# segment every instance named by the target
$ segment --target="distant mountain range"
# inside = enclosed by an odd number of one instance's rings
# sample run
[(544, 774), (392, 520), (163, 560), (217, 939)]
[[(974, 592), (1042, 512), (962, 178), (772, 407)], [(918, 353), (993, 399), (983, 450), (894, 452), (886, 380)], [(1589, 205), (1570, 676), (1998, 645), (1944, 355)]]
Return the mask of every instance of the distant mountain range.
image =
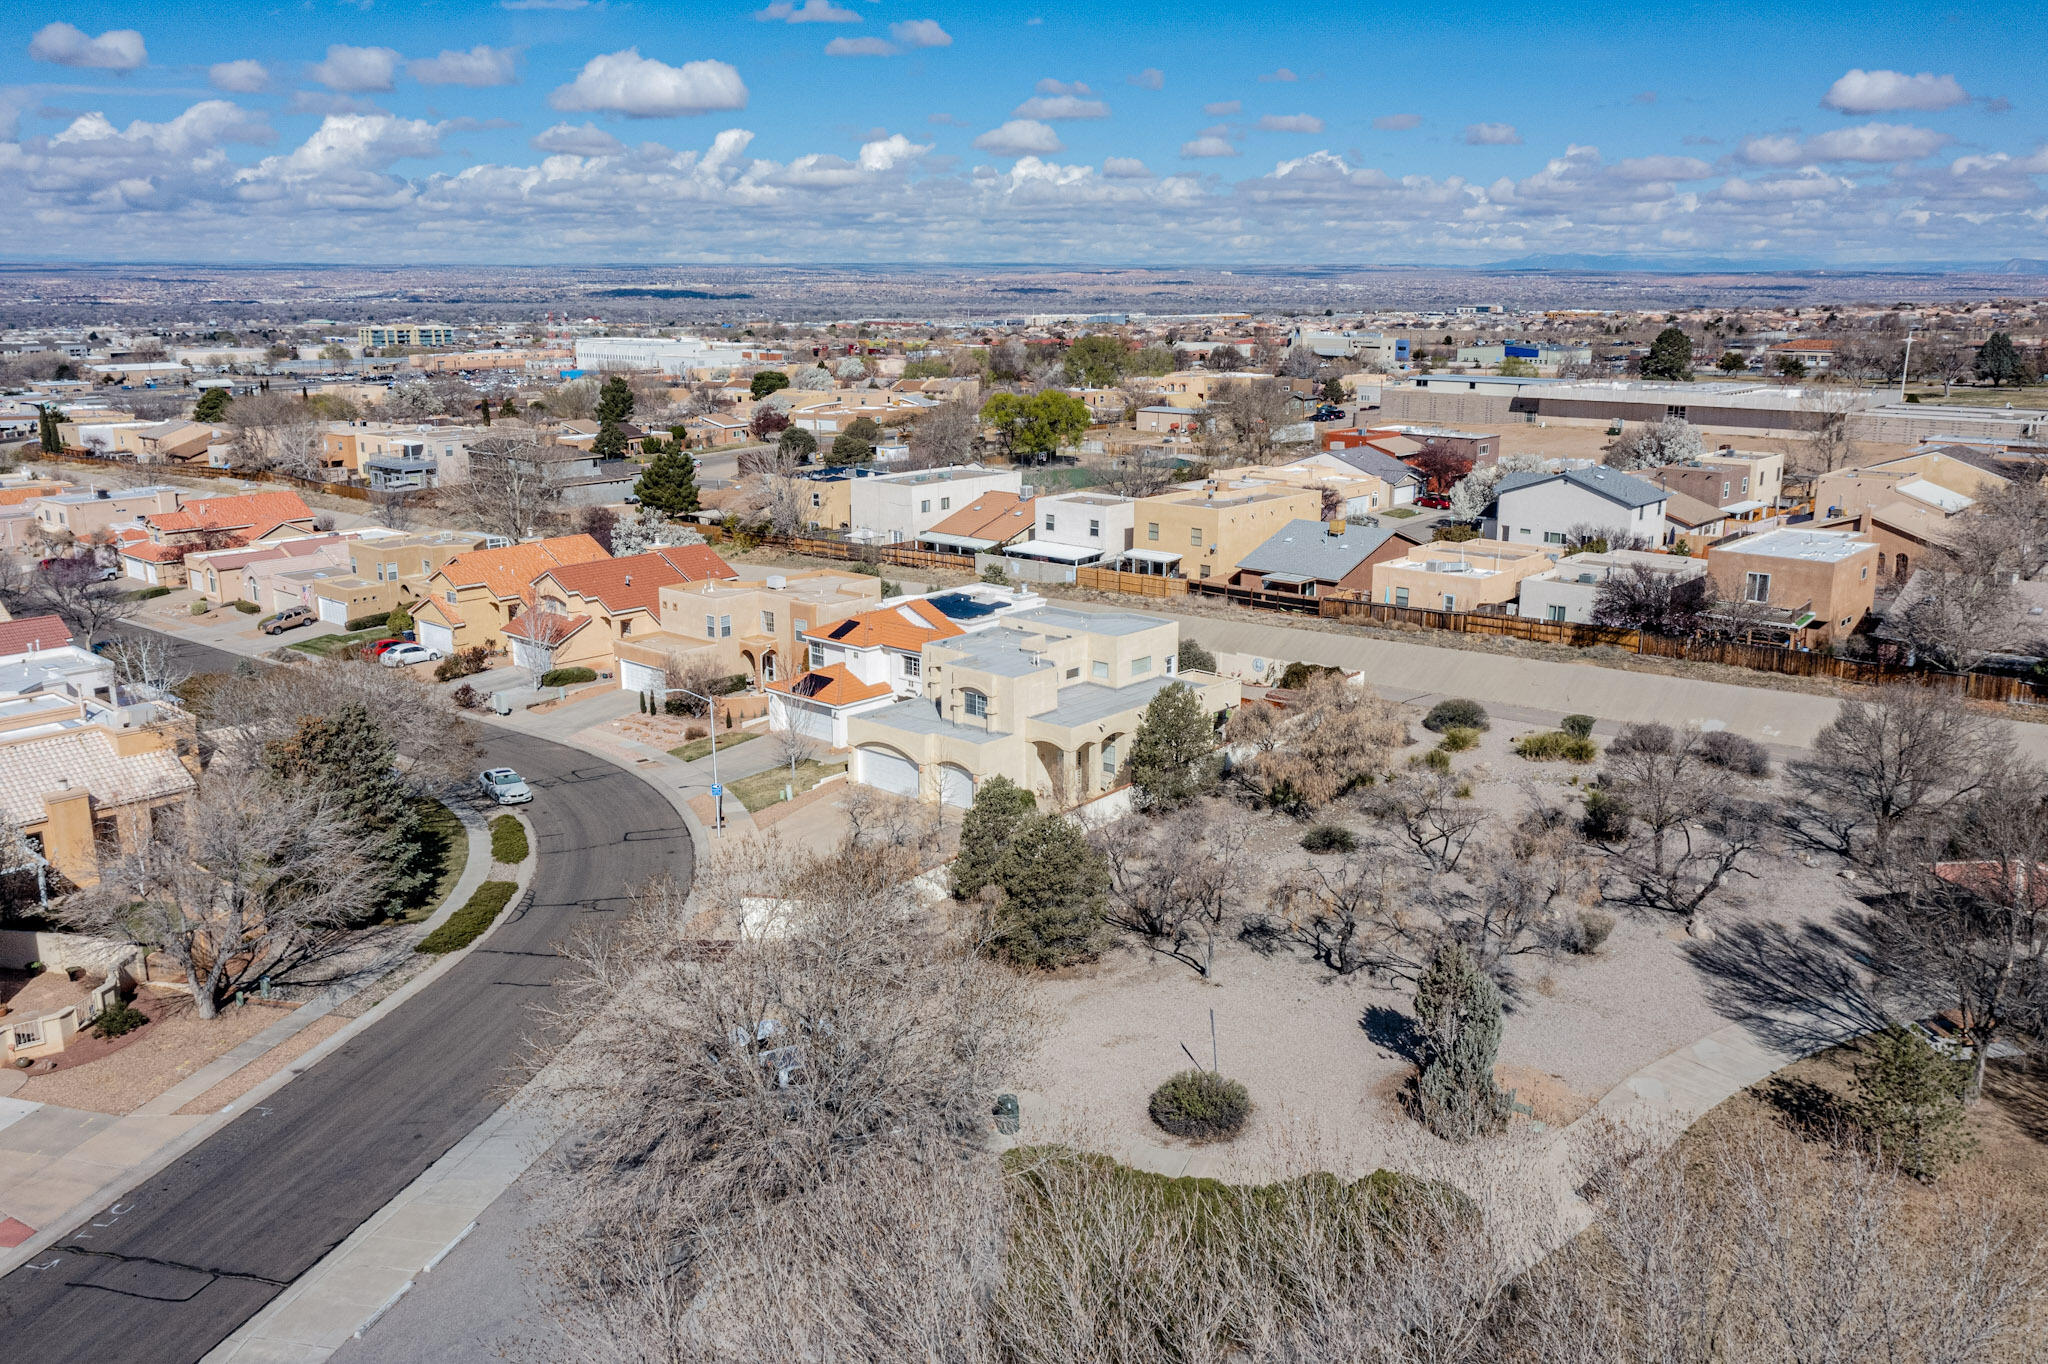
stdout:
[(2027, 276), (2048, 276), (2048, 260), (2033, 258), (2010, 258), (1999, 261), (1899, 263), (1862, 267), (1825, 265), (1808, 259), (1740, 260), (1718, 257), (1643, 257), (1615, 254), (1548, 253), (1525, 256), (1486, 264), (1479, 269), (1574, 272), (1675, 274), (1723, 273), (1780, 274), (1789, 272), (1835, 274), (2005, 274)]

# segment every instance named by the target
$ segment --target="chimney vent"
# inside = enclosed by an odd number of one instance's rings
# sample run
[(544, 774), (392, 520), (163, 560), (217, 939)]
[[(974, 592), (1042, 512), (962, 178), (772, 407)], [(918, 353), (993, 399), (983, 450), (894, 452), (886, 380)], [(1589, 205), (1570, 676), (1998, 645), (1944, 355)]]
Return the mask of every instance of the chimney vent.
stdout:
[(1347, 527), (1346, 519), (1341, 515), (1328, 520), (1327, 534), (1332, 537), (1340, 537), (1345, 534)]

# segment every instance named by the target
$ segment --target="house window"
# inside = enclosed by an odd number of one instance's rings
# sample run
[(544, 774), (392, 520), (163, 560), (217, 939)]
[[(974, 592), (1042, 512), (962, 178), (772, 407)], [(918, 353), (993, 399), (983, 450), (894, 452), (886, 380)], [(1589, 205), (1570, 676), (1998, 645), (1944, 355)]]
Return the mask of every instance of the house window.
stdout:
[(1091, 538), (1100, 538), (1101, 532), (1099, 519), (1091, 519), (1089, 523), (1089, 534)]
[(1113, 776), (1117, 770), (1117, 747), (1114, 740), (1106, 740), (1101, 747), (1101, 772), (1107, 776)]
[(988, 711), (988, 699), (986, 695), (974, 689), (966, 689), (963, 693), (963, 706), (966, 714), (971, 717), (986, 718)]
[(766, 634), (773, 634), (775, 630), (775, 614), (771, 611), (764, 610), (760, 612), (761, 631)]
[(776, 659), (773, 652), (769, 652), (766, 656), (763, 663), (763, 680), (771, 683), (777, 680)]
[(1547, 609), (1547, 619), (1553, 622), (1562, 622), (1566, 620), (1566, 608), (1561, 605), (1549, 605)]
[(1562, 545), (1566, 543), (1566, 536), (1564, 532), (1544, 532), (1544, 540), (1545, 544)]
[(1409, 590), (1405, 587), (1393, 588), (1393, 604), (1404, 609), (1409, 605)]
[(1141, 656), (1133, 659), (1131, 663), (1131, 673), (1133, 677), (1142, 676), (1150, 673), (1152, 661), (1150, 656)]
[(921, 676), (921, 656), (916, 654), (908, 654), (903, 656), (902, 663), (902, 670), (905, 678), (917, 678)]
[(1094, 661), (1091, 666), (1091, 680), (1106, 681), (1110, 678), (1110, 667), (1106, 661)]
[(1201, 527), (1197, 526), (1190, 529), (1190, 545), (1193, 547), (1199, 547), (1203, 544), (1202, 537), (1202, 532)]
[(812, 642), (808, 650), (808, 666), (814, 669), (825, 667), (824, 651), (821, 645)]
[(1745, 573), (1744, 600), (1753, 603), (1768, 603), (1771, 577), (1768, 573), (1752, 573)]
[(1055, 529), (1055, 517), (1049, 513), (1044, 520), (1044, 530), (1047, 534), (1051, 534)]
[(730, 637), (732, 628), (731, 625), (731, 617), (728, 615), (721, 615), (719, 619), (720, 630), (719, 631), (719, 637)]
[(940, 506), (941, 510), (946, 510), (950, 509), (950, 497), (942, 497), (940, 500)]
[(707, 638), (714, 639), (718, 637), (716, 626), (716, 616), (707, 614), (704, 619), (704, 632)]
[(390, 581), (397, 581), (400, 576), (400, 566), (397, 562), (386, 563), (386, 570)]
[(931, 503), (929, 499), (923, 499), (920, 503), (920, 513), (929, 513), (931, 510)]
[(1456, 603), (1454, 594), (1447, 593), (1443, 595), (1443, 604), (1442, 609), (1448, 612), (1456, 610)]
[(813, 508), (820, 508), (822, 505), (822, 499), (821, 494), (814, 491), (811, 495), (811, 504)]
[(1867, 565), (1862, 568), (1860, 576), (1863, 579), (1867, 580), (1869, 576), (1869, 568)]
[(1066, 680), (1073, 680), (1078, 679), (1080, 672), (1079, 666), (1066, 668), (1064, 676)]
[(457, 601), (457, 593), (451, 589), (444, 594), (445, 600), (448, 605), (455, 605)]
[(1148, 523), (1147, 540), (1155, 542), (1159, 540), (1159, 523)]
[(1208, 564), (1201, 564), (1199, 570), (1199, 578), (1205, 580), (1211, 577), (1212, 566)]

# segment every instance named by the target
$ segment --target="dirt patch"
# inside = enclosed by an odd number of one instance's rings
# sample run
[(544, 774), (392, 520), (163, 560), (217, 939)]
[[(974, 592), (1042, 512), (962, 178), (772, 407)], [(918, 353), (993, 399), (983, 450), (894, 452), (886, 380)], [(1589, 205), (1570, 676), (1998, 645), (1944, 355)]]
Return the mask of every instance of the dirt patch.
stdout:
[(1506, 1065), (1496, 1068), (1496, 1082), (1503, 1091), (1513, 1091), (1515, 1102), (1533, 1108), (1532, 1118), (1553, 1127), (1563, 1127), (1589, 1111), (1596, 1101), (1595, 1097), (1576, 1092), (1559, 1076), (1548, 1074), (1528, 1066)]
[(146, 988), (139, 992), (135, 1003), (152, 1021), (119, 1039), (100, 1039), (83, 1032), (57, 1059), (60, 1064), (56, 1072), (34, 1072), (13, 1097), (101, 1113), (126, 1115), (280, 1019), (285, 1009), (252, 1005), (228, 1009), (212, 1021), (199, 1018), (188, 995)]
[(291, 1038), (250, 1063), (179, 1110), (180, 1114), (204, 1114), (217, 1111), (232, 1103), (349, 1024), (353, 1020), (336, 1014), (330, 1014), (313, 1021)]
[(84, 1003), (104, 981), (104, 976), (86, 974), (73, 981), (62, 971), (50, 970), (35, 972), (9, 970), (0, 972), (0, 1001), (9, 1015), (18, 1018), (33, 1017)]

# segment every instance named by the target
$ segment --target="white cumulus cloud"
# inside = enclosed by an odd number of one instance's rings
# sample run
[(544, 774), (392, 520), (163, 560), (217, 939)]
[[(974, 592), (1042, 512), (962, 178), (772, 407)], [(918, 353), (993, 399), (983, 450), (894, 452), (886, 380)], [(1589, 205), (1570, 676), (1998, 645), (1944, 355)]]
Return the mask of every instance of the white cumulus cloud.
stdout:
[(895, 55), (900, 50), (883, 38), (876, 37), (841, 37), (830, 40), (824, 49), (827, 56), (854, 57), (871, 56), (884, 57)]
[(1137, 88), (1156, 91), (1163, 88), (1164, 80), (1163, 72), (1157, 68), (1146, 68), (1126, 78), (1126, 83)]
[(1184, 143), (1180, 146), (1179, 155), (1184, 158), (1215, 158), (1234, 157), (1240, 154), (1237, 148), (1222, 136), (1206, 135)]
[(267, 89), (270, 79), (269, 72), (262, 62), (251, 59), (240, 59), (213, 64), (209, 69), (209, 81), (217, 89), (237, 93), (255, 93)]
[(1621, 180), (1639, 183), (1703, 179), (1713, 174), (1712, 166), (1697, 158), (1668, 155), (1660, 155), (1636, 158), (1627, 158), (1617, 162), (1613, 168), (1613, 174)]
[(1955, 140), (1949, 135), (1914, 126), (1876, 122), (1832, 130), (1804, 140), (1790, 135), (1770, 135), (1745, 138), (1737, 154), (1748, 165), (1777, 166), (1836, 161), (1879, 163), (1917, 160), (1932, 154)]
[(590, 156), (613, 155), (625, 151), (624, 145), (618, 138), (590, 123), (575, 125), (562, 123), (551, 126), (531, 139), (530, 146), (545, 152)]
[(184, 158), (212, 153), (223, 143), (257, 143), (270, 141), (274, 134), (262, 115), (223, 100), (207, 100), (194, 105), (170, 121), (157, 123), (138, 120), (119, 130), (99, 112), (83, 114), (49, 140), (50, 150), (70, 155), (107, 156), (151, 155)]
[(391, 91), (395, 85), (395, 73), (401, 54), (387, 47), (360, 47), (336, 44), (328, 47), (323, 61), (312, 66), (309, 72), (312, 79), (331, 90), (347, 93)]
[(1897, 71), (1852, 69), (1832, 84), (1820, 102), (1824, 107), (1855, 115), (1903, 111), (1936, 111), (1967, 103), (1970, 98), (1953, 75), (1925, 73), (1910, 75)]
[(835, 5), (831, 0), (806, 0), (800, 7), (789, 0), (777, 0), (755, 14), (755, 19), (766, 22), (780, 21), (792, 24), (809, 23), (862, 23), (862, 17), (852, 10)]
[(142, 34), (132, 29), (109, 30), (93, 38), (68, 22), (51, 22), (34, 33), (28, 53), (35, 60), (64, 66), (122, 71), (136, 70), (146, 64), (147, 54)]
[(679, 67), (641, 56), (637, 47), (590, 58), (574, 82), (557, 88), (550, 97), (552, 107), (566, 111), (609, 111), (633, 117), (664, 117), (745, 108), (749, 93), (736, 68), (725, 62), (713, 60), (690, 61)]
[(407, 73), (421, 84), (478, 87), (502, 86), (517, 83), (515, 53), (512, 48), (495, 48), (480, 44), (466, 51), (444, 50), (435, 57), (416, 59), (407, 63)]
[(1309, 114), (1281, 115), (1269, 115), (1261, 116), (1256, 126), (1260, 131), (1315, 134), (1324, 131), (1326, 125), (1322, 119)]
[(1496, 122), (1482, 122), (1469, 125), (1464, 130), (1464, 140), (1468, 145), (1490, 146), (1520, 145), (1523, 140), (1518, 130), (1511, 124)]
[(1045, 96), (1041, 95), (1028, 100), (1018, 106), (1012, 113), (1019, 118), (1042, 120), (1080, 120), (1101, 119), (1109, 116), (1109, 109), (1105, 102), (1068, 95)]
[(430, 157), (439, 154), (440, 125), (386, 114), (329, 116), (307, 141), (289, 154), (267, 158), (237, 176), (243, 182), (279, 181), (291, 184), (329, 175), (380, 170), (399, 159)]
[(916, 144), (902, 134), (894, 134), (888, 137), (867, 142), (861, 146), (858, 156), (858, 164), (861, 170), (874, 173), (887, 172), (912, 163), (934, 150), (934, 144)]
[(912, 48), (946, 47), (952, 45), (954, 39), (934, 19), (920, 19), (890, 24), (890, 35), (901, 45)]
[(1107, 157), (1103, 164), (1102, 173), (1106, 178), (1139, 180), (1152, 178), (1152, 173), (1141, 159), (1127, 157)]
[(976, 148), (1000, 156), (1047, 155), (1065, 150), (1055, 130), (1046, 123), (1028, 119), (1013, 119), (975, 138), (973, 144)]

